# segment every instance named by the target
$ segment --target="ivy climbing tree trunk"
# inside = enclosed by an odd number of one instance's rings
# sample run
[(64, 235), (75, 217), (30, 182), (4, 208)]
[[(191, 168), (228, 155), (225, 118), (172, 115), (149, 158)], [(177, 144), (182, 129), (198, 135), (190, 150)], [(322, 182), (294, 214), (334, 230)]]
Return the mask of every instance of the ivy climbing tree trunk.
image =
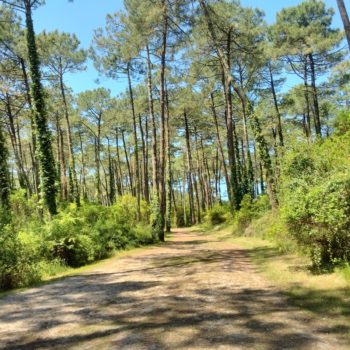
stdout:
[(8, 162), (8, 149), (7, 151), (5, 136), (3, 130), (1, 122), (0, 125), (0, 209), (6, 212), (10, 205), (9, 199), (10, 191), (10, 181), (9, 170), (7, 160)]
[(46, 205), (51, 215), (55, 215), (57, 212), (56, 200), (55, 171), (55, 167), (51, 141), (51, 135), (47, 123), (47, 114), (44, 96), (44, 93), (41, 81), (40, 65), (35, 38), (35, 34), (32, 17), (32, 2), (29, 0), (24, 0), (27, 35), (26, 37), (27, 41), (28, 55), (30, 66), (30, 70), (32, 81), (32, 93), (34, 108), (34, 113), (37, 130), (38, 152), (38, 157), (40, 165), (41, 187), (41, 191)]

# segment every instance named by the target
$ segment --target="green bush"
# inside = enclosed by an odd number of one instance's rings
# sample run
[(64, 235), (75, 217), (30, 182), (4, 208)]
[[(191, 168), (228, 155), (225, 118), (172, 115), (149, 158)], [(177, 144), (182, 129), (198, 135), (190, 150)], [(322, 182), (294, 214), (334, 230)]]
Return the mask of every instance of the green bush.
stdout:
[(277, 211), (268, 211), (260, 217), (252, 220), (248, 227), (245, 229), (244, 234), (246, 236), (252, 236), (256, 237), (273, 242), (274, 242), (281, 252), (295, 252), (299, 250), (296, 242), (291, 235), (285, 221), (281, 215), (280, 211), (276, 210)]
[(4, 290), (13, 288), (22, 287), (31, 284), (40, 280), (42, 276), (42, 272), (39, 264), (42, 259), (43, 251), (44, 250), (42, 238), (36, 233), (22, 231), (18, 233), (14, 233), (11, 226), (6, 226), (0, 234), (0, 289)]
[(319, 186), (314, 186), (308, 189), (299, 188), (295, 191), (293, 197), (284, 205), (284, 215), (289, 226), (292, 234), (300, 244), (306, 247), (310, 253), (314, 265), (319, 266), (324, 264), (335, 263), (342, 261), (346, 261), (350, 259), (350, 174), (334, 174), (328, 180), (323, 182)]
[(350, 161), (349, 157), (350, 139), (349, 134), (341, 137), (337, 137), (316, 143), (312, 146), (300, 143), (287, 152), (282, 163), (282, 175), (280, 181), (281, 188), (280, 195), (283, 216), (288, 226), (289, 231), (299, 244), (310, 254), (313, 264), (318, 267), (328, 264), (334, 264), (341, 261), (347, 261), (350, 257)]
[(209, 209), (206, 213), (204, 220), (205, 223), (211, 226), (214, 226), (222, 224), (227, 221), (230, 217), (230, 212), (228, 206), (221, 205), (217, 202), (213, 207)]
[(254, 200), (248, 195), (245, 195), (241, 203), (241, 207), (239, 211), (235, 213), (234, 218), (234, 229), (235, 233), (242, 234), (244, 231), (253, 220), (258, 218), (270, 209), (270, 205), (269, 200), (267, 195), (260, 196)]
[(27, 198), (26, 190), (20, 189), (11, 193), (10, 200), (11, 205), (12, 217), (16, 220), (12, 223), (19, 227), (27, 226), (29, 222), (30, 224), (37, 223), (40, 219), (40, 214), (41, 216), (39, 201), (36, 195), (29, 198)]

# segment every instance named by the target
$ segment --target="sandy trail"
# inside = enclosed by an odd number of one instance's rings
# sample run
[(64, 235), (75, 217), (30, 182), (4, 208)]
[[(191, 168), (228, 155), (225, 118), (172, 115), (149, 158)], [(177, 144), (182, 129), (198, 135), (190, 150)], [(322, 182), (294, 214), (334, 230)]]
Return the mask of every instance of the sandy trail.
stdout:
[(217, 241), (215, 237), (179, 229), (166, 244), (133, 252), (121, 258), (113, 258), (83, 273), (65, 278), (0, 299), (0, 349), (12, 350), (71, 349), (273, 349), (320, 349), (335, 350), (348, 348), (340, 335), (334, 334), (325, 320), (320, 320), (290, 305), (277, 289), (262, 277), (248, 259), (247, 252), (230, 243)]

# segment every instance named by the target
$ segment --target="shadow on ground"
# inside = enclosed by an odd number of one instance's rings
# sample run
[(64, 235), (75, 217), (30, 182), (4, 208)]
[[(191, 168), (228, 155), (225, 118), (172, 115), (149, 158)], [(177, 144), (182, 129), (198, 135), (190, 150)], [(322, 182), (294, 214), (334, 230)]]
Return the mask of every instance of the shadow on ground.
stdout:
[[(322, 339), (326, 335), (335, 335), (339, 338), (350, 330), (349, 326), (326, 326), (319, 324), (318, 319), (321, 314), (328, 316), (326, 307), (313, 307), (314, 316), (307, 316), (299, 311), (297, 305), (289, 303), (278, 291), (261, 282), (254, 268), (250, 264), (246, 250), (213, 248), (209, 240), (191, 239), (170, 242), (164, 246), (152, 249), (143, 255), (114, 261), (111, 271), (88, 273), (63, 279), (47, 285), (3, 298), (0, 302), (0, 349), (12, 350), (71, 349), (189, 349), (205, 348), (260, 349), (278, 350), (283, 349), (314, 349), (320, 339), (327, 344), (328, 339)], [(314, 295), (299, 295), (303, 301), (308, 300), (321, 304)]]

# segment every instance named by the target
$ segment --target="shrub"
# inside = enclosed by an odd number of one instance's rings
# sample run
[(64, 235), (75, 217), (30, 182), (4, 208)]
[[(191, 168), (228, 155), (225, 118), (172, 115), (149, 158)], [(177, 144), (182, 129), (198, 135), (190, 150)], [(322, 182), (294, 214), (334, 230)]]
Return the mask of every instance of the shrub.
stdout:
[(310, 254), (313, 264), (318, 267), (327, 264), (333, 264), (350, 258), (350, 161), (348, 155), (350, 144), (349, 134), (344, 136), (328, 139), (310, 146), (299, 144), (288, 151), (282, 162), (282, 175), (280, 180), (281, 190), (280, 196), (282, 205), (282, 212), (291, 234), (304, 249)]
[(35, 199), (27, 200), (23, 191), (16, 191), (12, 197), (12, 220), (5, 220), (10, 223), (0, 225), (0, 289), (5, 289), (29, 285), (56, 271), (61, 271), (66, 264), (75, 268), (109, 256), (116, 250), (149, 243), (153, 241), (150, 227), (148, 223), (149, 219), (149, 209), (146, 202), (141, 201), (141, 221), (137, 219), (136, 198), (128, 195), (119, 198), (116, 204), (110, 207), (106, 207), (96, 204), (83, 203), (79, 208), (74, 204), (66, 204), (60, 208), (60, 213), (50, 220), (45, 221), (36, 209)]
[(50, 252), (54, 258), (59, 258), (67, 264), (74, 267), (83, 265), (94, 260), (94, 247), (92, 239), (89, 236), (87, 224), (85, 218), (79, 218), (74, 211), (69, 213), (69, 211), (58, 214), (47, 226), (47, 238), (50, 243)]
[(239, 234), (242, 234), (244, 231), (253, 220), (258, 218), (270, 209), (270, 205), (269, 200), (267, 195), (263, 195), (254, 200), (248, 195), (245, 195), (241, 203), (241, 207), (239, 211), (235, 213), (234, 218), (234, 231)]
[(227, 221), (230, 216), (230, 214), (228, 206), (224, 206), (218, 203), (217, 202), (214, 206), (207, 211), (204, 219), (205, 223), (209, 224), (211, 226), (219, 225), (222, 224)]
[(275, 243), (281, 252), (293, 252), (298, 251), (297, 243), (293, 239), (283, 218), (278, 210), (275, 211), (268, 211), (260, 217), (252, 220), (248, 227), (244, 230), (244, 235), (257, 237), (265, 240), (265, 239)]
[(0, 237), (0, 289), (6, 290), (7, 289), (21, 287), (31, 284), (41, 279), (42, 273), (39, 263), (42, 259), (42, 252), (43, 250), (41, 237), (35, 233), (22, 231), (17, 234), (14, 233), (11, 226), (6, 226), (2, 231)]
[(299, 243), (307, 248), (310, 253), (314, 265), (319, 266), (326, 264), (350, 260), (350, 175), (346, 174), (335, 174), (326, 181), (317, 186), (313, 186), (307, 190), (303, 188), (298, 189), (284, 207), (284, 215), (290, 228), (290, 231)]
[(11, 193), (10, 199), (12, 215), (15, 219), (14, 224), (18, 227), (26, 226), (30, 223), (39, 221), (40, 217), (40, 208), (38, 198), (34, 196), (27, 198), (26, 190), (20, 189)]

